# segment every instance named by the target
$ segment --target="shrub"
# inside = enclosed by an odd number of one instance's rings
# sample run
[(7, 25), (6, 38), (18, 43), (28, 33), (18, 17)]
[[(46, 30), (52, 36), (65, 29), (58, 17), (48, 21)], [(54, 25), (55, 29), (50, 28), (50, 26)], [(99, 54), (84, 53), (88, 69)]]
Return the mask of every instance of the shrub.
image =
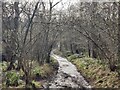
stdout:
[(40, 71), (41, 77), (45, 78), (53, 72), (53, 68), (49, 65), (48, 64), (44, 64), (41, 68), (41, 73)]
[(42, 84), (40, 82), (36, 81), (33, 80), (32, 83), (33, 88), (36, 87), (34, 88), (38, 88), (42, 87)]
[(3, 61), (1, 64), (1, 67), (4, 72), (7, 68), (7, 62)]
[(66, 51), (65, 56), (67, 57), (72, 55), (73, 54), (69, 51)]
[(58, 61), (56, 60), (52, 57), (50, 57), (51, 62), (50, 65), (52, 65), (55, 70), (57, 70), (59, 66)]
[(37, 66), (33, 68), (32, 73), (32, 77), (40, 76), (41, 72), (41, 68), (38, 66)]
[(70, 56), (69, 55), (68, 59), (71, 60), (79, 58), (79, 55), (77, 54), (75, 54)]
[(7, 72), (6, 73), (6, 85), (9, 86), (18, 86), (18, 81), (20, 78), (19, 74), (17, 73), (15, 72), (17, 71), (9, 71)]
[(44, 78), (48, 76), (46, 75), (49, 75), (53, 70), (53, 69), (50, 65), (46, 64), (45, 64), (41, 66), (37, 66), (33, 68), (32, 73), (32, 77), (35, 78)]
[(63, 56), (63, 53), (61, 51), (57, 50), (53, 51), (53, 52), (58, 55)]

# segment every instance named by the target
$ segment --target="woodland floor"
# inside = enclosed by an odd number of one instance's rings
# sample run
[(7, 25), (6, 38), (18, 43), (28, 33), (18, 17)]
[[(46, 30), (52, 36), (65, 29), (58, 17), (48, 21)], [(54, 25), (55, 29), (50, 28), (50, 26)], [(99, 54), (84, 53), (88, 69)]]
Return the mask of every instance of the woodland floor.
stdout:
[[(46, 64), (40, 66), (36, 64), (38, 63), (34, 62), (35, 67), (34, 65), (33, 67), (32, 74), (33, 81), (32, 82), (36, 87), (37, 88), (89, 88), (87, 89), (94, 88), (120, 88), (120, 81), (117, 73), (116, 72), (112, 72), (102, 63), (98, 60), (93, 59), (88, 57), (76, 57), (76, 55), (72, 55), (66, 58), (61, 57), (60, 55), (52, 54), (51, 53), (51, 58), (52, 62), (50, 65)], [(2, 75), (3, 83), (1, 86), (4, 88), (6, 88), (6, 77), (12, 82), (10, 82), (11, 84), (16, 83), (13, 81), (18, 81), (19, 86), (8, 86), (11, 88), (24, 88), (25, 82), (23, 78), (23, 73), (24, 72), (20, 71), (19, 72), (14, 70), (9, 71), (5, 71), (7, 64), (6, 62), (2, 63), (0, 65), (3, 69), (3, 73), (0, 75)], [(39, 76), (36, 76), (37, 75)]]
[(120, 78), (117, 72), (110, 71), (110, 70), (107, 65), (102, 62), (99, 60), (87, 57), (83, 57), (81, 58), (74, 56), (76, 55), (72, 55), (68, 57), (68, 60), (74, 64), (77, 68), (77, 69), (86, 79), (92, 87), (93, 88), (116, 88), (116, 89), (117, 90), (118, 87), (119, 89), (120, 87)]

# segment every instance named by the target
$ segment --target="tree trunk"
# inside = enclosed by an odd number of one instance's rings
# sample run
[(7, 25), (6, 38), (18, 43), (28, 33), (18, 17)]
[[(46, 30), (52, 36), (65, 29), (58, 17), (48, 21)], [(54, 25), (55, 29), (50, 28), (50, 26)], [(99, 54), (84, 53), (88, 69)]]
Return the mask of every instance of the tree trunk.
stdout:
[[(118, 60), (120, 63), (120, 11), (119, 11), (119, 15), (118, 22)], [(120, 1), (119, 3), (119, 10), (120, 10)]]
[(53, 46), (54, 45), (51, 45), (48, 51), (47, 58), (46, 62), (49, 63), (50, 63), (50, 56)]
[(91, 56), (90, 45), (90, 40), (88, 40), (88, 54), (90, 58)]
[(10, 62), (10, 64), (7, 69), (8, 70), (16, 69), (15, 68), (14, 64), (15, 60), (15, 56), (12, 56)]
[(118, 10), (119, 10), (118, 15), (119, 13), (118, 20), (118, 55), (117, 53), (118, 57), (118, 73), (120, 77), (120, 70), (119, 72), (120, 68), (120, 1), (117, 3), (119, 3)]
[(74, 45), (70, 44), (70, 48), (72, 55), (74, 53), (73, 50), (73, 46)]
[(22, 68), (22, 64), (20, 59), (19, 58), (18, 63), (16, 70), (18, 71)]

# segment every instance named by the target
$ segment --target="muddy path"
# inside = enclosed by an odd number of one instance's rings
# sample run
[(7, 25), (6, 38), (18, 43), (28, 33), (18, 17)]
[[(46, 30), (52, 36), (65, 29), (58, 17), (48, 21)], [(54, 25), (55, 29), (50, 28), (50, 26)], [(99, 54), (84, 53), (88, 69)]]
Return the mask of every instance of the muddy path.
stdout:
[(59, 68), (57, 74), (56, 73), (55, 78), (54, 76), (50, 82), (49, 82), (47, 87), (50, 88), (84, 88), (84, 89), (86, 88), (90, 90), (91, 86), (87, 83), (83, 76), (79, 73), (74, 65), (65, 58), (59, 56), (54, 54), (53, 54), (50, 56), (57, 60), (59, 64)]

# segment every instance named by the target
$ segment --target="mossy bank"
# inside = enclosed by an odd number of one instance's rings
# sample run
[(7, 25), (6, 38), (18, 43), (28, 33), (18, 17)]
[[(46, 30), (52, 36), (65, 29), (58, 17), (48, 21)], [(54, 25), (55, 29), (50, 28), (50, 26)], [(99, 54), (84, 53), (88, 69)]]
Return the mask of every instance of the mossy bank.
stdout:
[(68, 57), (67, 57), (69, 61), (71, 61), (74, 65), (75, 63), (75, 65), (80, 73), (82, 74), (91, 85), (93, 88), (120, 88), (120, 80), (118, 76), (117, 72), (114, 72), (110, 71), (108, 67), (99, 61), (99, 60), (87, 57), (83, 57), (81, 58), (74, 56), (76, 55), (72, 55)]

